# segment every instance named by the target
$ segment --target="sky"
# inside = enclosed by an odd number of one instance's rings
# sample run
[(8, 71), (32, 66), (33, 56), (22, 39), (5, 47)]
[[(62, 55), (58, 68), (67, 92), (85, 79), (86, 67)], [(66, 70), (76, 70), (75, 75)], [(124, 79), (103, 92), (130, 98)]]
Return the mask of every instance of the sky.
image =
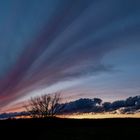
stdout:
[(0, 110), (4, 111), (6, 107), (18, 102), (26, 100), (32, 97), (46, 93), (52, 93), (57, 91), (61, 91), (66, 100), (70, 99), (99, 97), (106, 101), (112, 101), (125, 98), (131, 96), (140, 95), (140, 12), (140, 0), (58, 0), (4, 0), (0, 2)]

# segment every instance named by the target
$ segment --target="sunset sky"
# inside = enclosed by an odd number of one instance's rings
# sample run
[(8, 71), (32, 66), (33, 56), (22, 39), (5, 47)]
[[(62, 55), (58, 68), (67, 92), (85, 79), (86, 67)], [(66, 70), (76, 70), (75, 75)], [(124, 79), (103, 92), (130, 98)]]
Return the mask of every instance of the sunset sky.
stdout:
[(97, 97), (101, 98), (105, 101), (112, 101), (126, 98), (132, 96), (140, 95), (140, 0), (2, 0), (0, 3), (0, 111), (4, 111), (7, 106), (27, 100), (33, 96), (40, 95), (44, 93), (52, 93), (56, 91), (62, 91), (64, 97), (71, 100), (81, 98), (90, 98)]

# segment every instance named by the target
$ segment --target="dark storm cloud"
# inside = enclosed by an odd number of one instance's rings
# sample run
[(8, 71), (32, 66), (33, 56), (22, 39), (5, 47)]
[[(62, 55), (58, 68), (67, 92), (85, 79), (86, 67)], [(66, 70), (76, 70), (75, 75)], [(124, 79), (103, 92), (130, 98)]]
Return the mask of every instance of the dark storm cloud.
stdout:
[[(98, 74), (102, 72), (112, 72), (115, 68), (111, 65), (106, 65), (102, 63), (103, 57), (111, 51), (121, 47), (116, 45), (116, 43), (124, 41), (128, 39), (128, 37), (139, 36), (139, 31), (138, 27), (140, 24), (139, 11), (139, 2), (134, 0), (133, 2), (129, 1), (120, 1), (122, 0), (115, 1), (109, 0), (105, 1), (79, 0), (66, 1), (62, 0), (59, 2), (55, 1), (41, 2), (37, 10), (34, 9), (38, 4), (37, 0), (31, 4), (26, 1), (24, 3), (24, 8), (21, 10), (19, 9), (15, 12), (10, 11), (9, 20), (17, 21), (22, 20), (20, 16), (23, 16), (24, 21), (20, 22), (21, 27), (22, 30), (26, 29), (27, 30), (25, 34), (28, 38), (24, 37), (24, 39), (18, 39), (21, 33), (15, 34), (15, 40), (9, 35), (12, 41), (18, 40), (23, 44), (11, 44), (13, 49), (9, 49), (9, 45), (5, 45), (5, 54), (2, 54), (4, 51), (1, 52), (3, 64), (0, 65), (0, 75), (2, 75), (0, 81), (0, 105), (1, 107), (25, 95), (28, 91), (40, 88), (40, 86), (48, 86), (60, 81), (67, 80), (93, 74)], [(15, 26), (18, 22), (14, 22), (8, 27), (10, 32), (15, 32), (19, 31), (19, 26), (16, 30)], [(42, 8), (45, 4), (50, 6), (56, 10), (44, 11), (42, 13)], [(6, 60), (4, 55), (9, 55), (12, 54), (11, 60)], [(19, 6), (18, 2), (14, 2), (15, 6)], [(28, 9), (29, 15), (26, 15), (26, 9)], [(5, 36), (4, 40), (6, 43), (7, 38)], [(19, 14), (15, 14), (20, 10)], [(0, 48), (3, 50), (4, 46)]]
[(78, 100), (70, 102), (65, 104), (65, 108), (63, 109), (63, 113), (92, 113), (90, 112), (96, 113), (100, 113), (107, 112), (116, 111), (116, 113), (122, 113), (120, 114), (131, 113), (136, 113), (140, 108), (140, 96), (136, 96), (134, 97), (130, 97), (124, 100), (120, 100), (112, 102), (113, 103), (109, 102), (103, 102), (102, 99), (98, 98), (89, 99), (89, 98), (78, 99)]
[(140, 109), (140, 96), (136, 96), (134, 97), (130, 97), (125, 100), (121, 100), (115, 101), (111, 103), (107, 102), (103, 103), (103, 105), (102, 105), (105, 111), (113, 111), (119, 109), (120, 113), (124, 113), (135, 112), (135, 111)]

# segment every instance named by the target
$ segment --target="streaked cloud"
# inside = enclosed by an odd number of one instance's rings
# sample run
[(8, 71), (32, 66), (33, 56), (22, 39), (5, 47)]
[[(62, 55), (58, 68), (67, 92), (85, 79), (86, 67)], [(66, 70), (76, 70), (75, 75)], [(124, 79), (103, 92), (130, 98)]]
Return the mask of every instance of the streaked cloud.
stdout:
[[(106, 83), (105, 79), (106, 73), (114, 75), (116, 83), (121, 82), (117, 77), (121, 76), (120, 71), (130, 73), (124, 77), (128, 77), (131, 80), (135, 67), (131, 72), (129, 67), (133, 65), (133, 61), (138, 62), (134, 58), (135, 52), (139, 54), (139, 47), (140, 43), (139, 38), (140, 32), (139, 28), (140, 24), (140, 19), (139, 15), (140, 13), (139, 6), (140, 2), (136, 0), (132, 2), (131, 0), (125, 1), (118, 0), (118, 1), (113, 0), (101, 1), (86, 0), (69, 1), (61, 0), (58, 2), (57, 0), (27, 1), (13, 1), (11, 5), (10, 0), (6, 3), (1, 1), (0, 11), (1, 15), (0, 20), (2, 24), (0, 35), (1, 37), (0, 50), (0, 107), (4, 107), (10, 103), (22, 98), (25, 96), (31, 96), (29, 93), (36, 90), (48, 88), (51, 86), (61, 83), (60, 85), (66, 81), (74, 82), (78, 79), (81, 78), (85, 79), (91, 77), (98, 76), (100, 80), (100, 75), (104, 77), (100, 81)], [(120, 51), (116, 57), (131, 59), (131, 63), (129, 62), (122, 68), (125, 62), (121, 62), (113, 61), (115, 54), (119, 49)], [(87, 88), (90, 83), (86, 83), (82, 82)], [(93, 89), (89, 85), (90, 93)], [(133, 51), (132, 55), (127, 50)], [(108, 84), (108, 87), (112, 88), (113, 86)], [(62, 90), (68, 88), (65, 85)], [(134, 80), (133, 84), (138, 83), (139, 79), (136, 83)], [(121, 96), (119, 92), (117, 96)], [(140, 65), (137, 66), (139, 69)], [(126, 52), (122, 51), (126, 50)]]

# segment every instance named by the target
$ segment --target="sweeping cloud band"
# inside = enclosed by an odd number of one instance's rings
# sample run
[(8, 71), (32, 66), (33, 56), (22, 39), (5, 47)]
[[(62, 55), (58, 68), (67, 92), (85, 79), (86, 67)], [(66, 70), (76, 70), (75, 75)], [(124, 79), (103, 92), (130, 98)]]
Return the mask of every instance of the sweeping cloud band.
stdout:
[(30, 97), (30, 92), (41, 88), (45, 88), (60, 83), (60, 90), (65, 86), (65, 81), (71, 81), (71, 84), (77, 80), (82, 80), (79, 86), (73, 86), (65, 90), (65, 94), (70, 94), (73, 89), (76, 95), (85, 92), (84, 96), (92, 96), (97, 95), (104, 98), (113, 97), (122, 98), (127, 96), (139, 94), (140, 78), (140, 66), (139, 62), (140, 56), (140, 42), (139, 38), (140, 34), (140, 11), (139, 7), (140, 3), (138, 0), (129, 0), (125, 1), (119, 0), (102, 0), (98, 1), (94, 0), (73, 0), (69, 1), (61, 0), (40, 0), (23, 0), (14, 0), (12, 1), (9, 0), (0, 2), (0, 19), (1, 25), (0, 40), (0, 108), (2, 108), (10, 103), (27, 95)]

